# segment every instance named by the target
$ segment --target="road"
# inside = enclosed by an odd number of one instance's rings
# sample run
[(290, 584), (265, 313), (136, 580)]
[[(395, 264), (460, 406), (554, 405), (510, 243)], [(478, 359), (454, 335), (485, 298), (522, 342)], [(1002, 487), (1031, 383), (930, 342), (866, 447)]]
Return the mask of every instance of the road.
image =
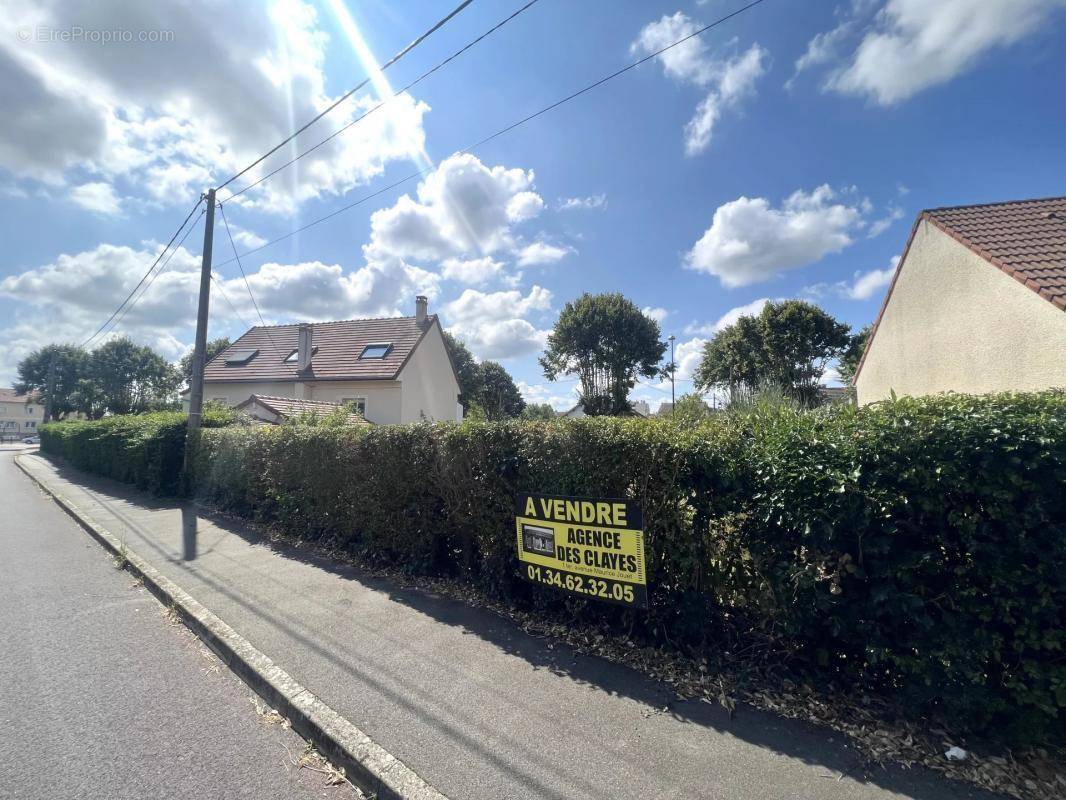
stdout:
[(303, 755), (304, 741), (285, 727), (262, 716), (254, 704), (255, 696), (184, 627), (169, 620), (162, 606), (55, 505), (13, 464), (14, 447), (0, 450), (0, 677), (0, 798), (37, 799), (218, 798), (251, 800), (321, 798), (352, 800), (360, 795), (348, 785), (328, 786), (320, 764), (302, 770), (293, 763)]

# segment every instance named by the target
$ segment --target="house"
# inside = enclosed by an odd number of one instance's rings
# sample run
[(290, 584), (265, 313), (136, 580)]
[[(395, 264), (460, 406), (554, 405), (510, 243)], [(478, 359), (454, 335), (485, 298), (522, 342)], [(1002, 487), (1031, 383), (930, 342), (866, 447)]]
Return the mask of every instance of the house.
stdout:
[(5, 440), (18, 439), (37, 434), (37, 429), (43, 420), (44, 405), (36, 394), (18, 394), (13, 389), (0, 387), (0, 438)]
[(674, 402), (661, 402), (655, 416), (661, 417), (670, 416), (673, 414), (674, 406)]
[(896, 394), (918, 396), (943, 392), (984, 393), (1003, 391), (1032, 391), (1066, 386), (1066, 197), (925, 210), (919, 214), (856, 372), (854, 383), (859, 404), (867, 404)]
[(427, 298), (418, 296), (415, 316), (253, 327), (205, 365), (203, 399), (237, 407), (254, 396), (353, 404), (366, 420), (376, 424), (462, 420), (457, 376), (444, 340), (438, 316), (427, 314)]
[[(557, 416), (562, 418), (578, 419), (588, 417), (581, 402), (579, 402), (571, 408), (562, 412), (558, 412)], [(647, 404), (644, 400), (631, 403), (630, 414), (626, 414), (621, 416), (645, 417), (650, 416), (645, 412), (647, 409)]]
[[(341, 404), (323, 401), (257, 395), (253, 394), (246, 400), (235, 407), (259, 422), (278, 424), (303, 415), (314, 415), (320, 418), (331, 416), (345, 407)], [(353, 427), (364, 426), (368, 428), (371, 424), (360, 413), (347, 413), (346, 424)]]
[(852, 386), (841, 386), (837, 387), (825, 386), (820, 386), (818, 392), (822, 404), (827, 405), (839, 405), (852, 403), (854, 394)]

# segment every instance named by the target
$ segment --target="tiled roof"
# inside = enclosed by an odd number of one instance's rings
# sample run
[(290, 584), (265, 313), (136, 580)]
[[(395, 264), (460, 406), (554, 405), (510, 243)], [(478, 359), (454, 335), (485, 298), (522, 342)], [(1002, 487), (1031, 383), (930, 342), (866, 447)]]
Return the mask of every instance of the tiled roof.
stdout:
[(38, 400), (35, 396), (31, 396), (26, 394), (18, 394), (12, 388), (0, 387), (0, 402), (19, 403), (25, 403)]
[[(309, 413), (325, 416), (335, 412), (342, 405), (331, 402), (252, 394), (248, 400), (237, 407), (242, 407), (252, 402), (256, 402), (283, 417), (289, 418), (300, 414)], [(348, 425), (370, 425), (371, 423), (358, 413), (349, 413), (348, 418)]]
[[(205, 370), (205, 382), (244, 381), (384, 380), (395, 379), (420, 340), (437, 319), (436, 315), (429, 315), (421, 327), (414, 317), (372, 319), (312, 323), (312, 346), (315, 350), (310, 373), (299, 373), (296, 361), (285, 364), (285, 360), (297, 347), (299, 325), (263, 326), (253, 327), (207, 364)], [(367, 344), (392, 343), (386, 357), (378, 359), (359, 359)], [(257, 354), (245, 363), (226, 364), (227, 354), (241, 350), (258, 350)]]
[(934, 209), (923, 212), (922, 217), (1061, 309), (1066, 309), (1066, 197), (1053, 198), (982, 205)]

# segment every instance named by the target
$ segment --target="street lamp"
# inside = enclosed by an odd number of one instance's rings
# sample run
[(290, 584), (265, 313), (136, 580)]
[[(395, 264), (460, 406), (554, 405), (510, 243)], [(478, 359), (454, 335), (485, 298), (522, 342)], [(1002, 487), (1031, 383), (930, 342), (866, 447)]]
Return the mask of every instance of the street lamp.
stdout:
[(671, 393), (671, 398), (672, 402), (671, 409), (671, 417), (673, 417), (676, 410), (675, 387), (675, 380), (676, 364), (674, 360), (674, 351), (675, 335), (671, 334), (669, 338), (671, 352), (670, 363)]

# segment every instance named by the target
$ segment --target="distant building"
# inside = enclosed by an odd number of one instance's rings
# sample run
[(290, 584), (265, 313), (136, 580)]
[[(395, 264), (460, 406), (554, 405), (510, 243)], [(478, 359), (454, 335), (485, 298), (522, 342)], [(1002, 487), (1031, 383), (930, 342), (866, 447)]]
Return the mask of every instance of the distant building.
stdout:
[(36, 394), (19, 394), (10, 388), (0, 388), (0, 438), (7, 440), (16, 439), (37, 434), (39, 425), (43, 422), (44, 405)]
[(1039, 390), (1066, 386), (1066, 197), (927, 210), (919, 213), (854, 379), (859, 404), (886, 399), (892, 394), (919, 396), (943, 392), (978, 393)]
[[(345, 407), (341, 404), (329, 402), (257, 395), (253, 394), (246, 400), (235, 407), (257, 421), (272, 424), (280, 424), (304, 415), (314, 415), (320, 418), (332, 416)], [(345, 423), (351, 427), (372, 425), (360, 413), (347, 413)]]
[(416, 316), (253, 327), (205, 365), (203, 398), (238, 407), (253, 396), (352, 404), (366, 420), (378, 424), (430, 421), (457, 421), (462, 419), (457, 376), (445, 343), (438, 315), (428, 315), (426, 297), (416, 297)]
[(664, 402), (659, 405), (658, 409), (656, 412), (656, 416), (669, 416), (673, 413), (674, 403), (670, 402)]
[[(558, 412), (558, 416), (562, 418), (568, 418), (575, 419), (587, 417), (582, 404), (579, 402), (571, 408), (562, 412)], [(631, 402), (631, 413), (623, 416), (645, 417), (650, 416), (648, 404), (644, 401)]]
[(849, 386), (833, 387), (823, 386), (819, 388), (819, 394), (823, 403), (827, 405), (831, 405), (853, 403), (854, 399), (854, 388)]
[(632, 406), (633, 410), (641, 416), (646, 417), (651, 416), (651, 411), (649, 403), (643, 400), (633, 401)]

